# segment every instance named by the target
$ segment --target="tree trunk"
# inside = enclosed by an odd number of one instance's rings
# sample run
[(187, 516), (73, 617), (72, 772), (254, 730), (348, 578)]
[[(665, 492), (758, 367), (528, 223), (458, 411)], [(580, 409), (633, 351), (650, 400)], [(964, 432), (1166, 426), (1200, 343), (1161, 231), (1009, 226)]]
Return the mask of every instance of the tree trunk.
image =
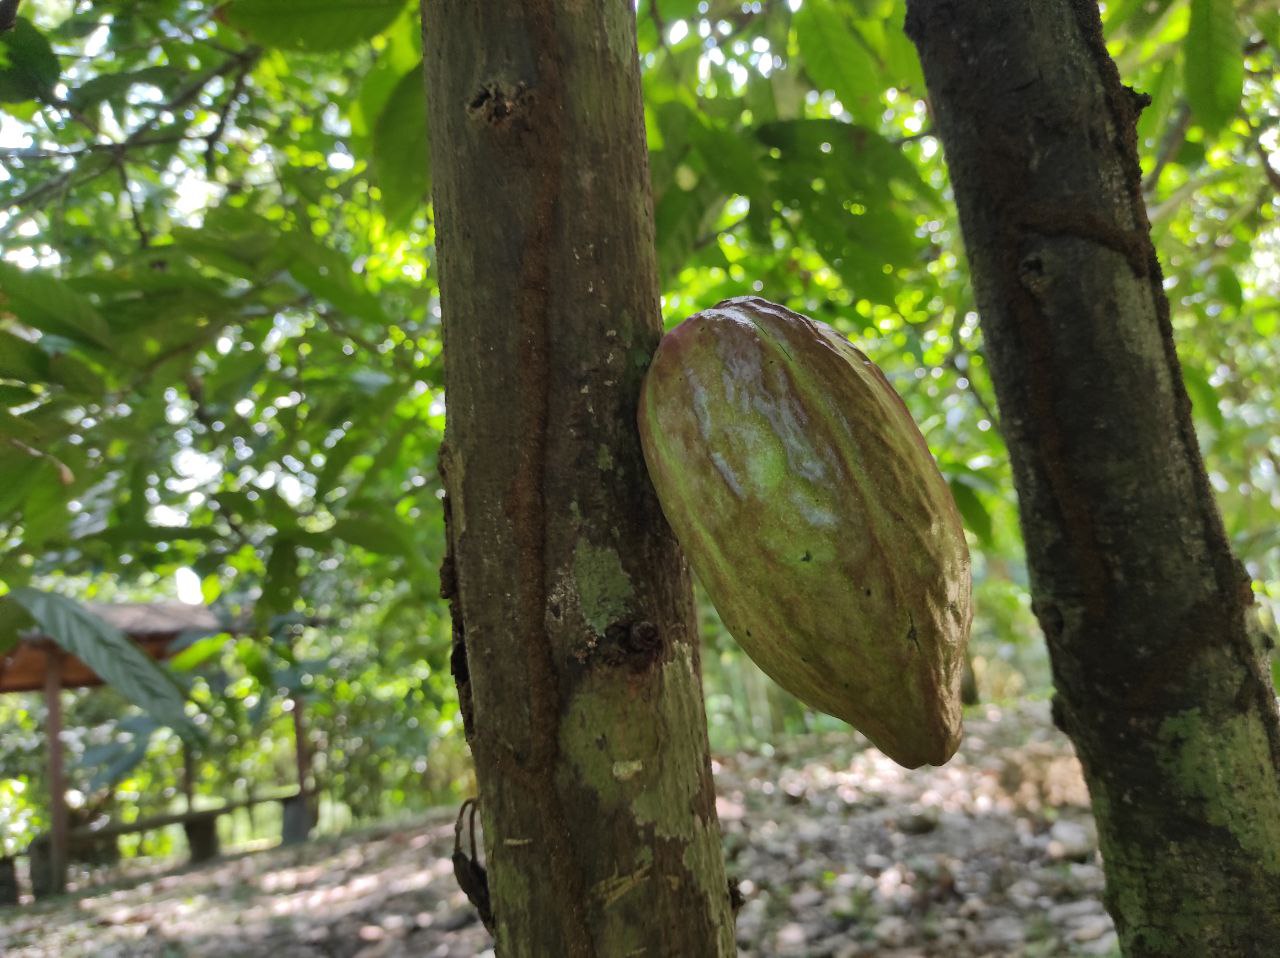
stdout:
[(1173, 344), (1169, 310), (1142, 200), (1133, 128), (1143, 99), (1123, 87), (1103, 44), (1097, 6), (1088, 0), (910, 0), (907, 27), (920, 51), (933, 108), (952, 176), (991, 368), (1016, 481), (1037, 616), (1049, 643), (1057, 692), (1054, 716), (1076, 744), (1090, 788), (1107, 872), (1107, 900), (1127, 955), (1138, 956), (1280, 955), (1280, 731), (1263, 638), (1249, 626), (1249, 580), (1233, 557), (1207, 481)]
[(661, 331), (633, 7), (623, 2), (583, 4), (566, 0), (432, 0), (424, 5), (426, 70), (446, 365), (447, 435), (442, 457), (451, 550), (441, 578), (454, 614), (454, 671), (480, 788), (486, 863), (500, 956), (732, 955), (732, 921), (708, 756), (688, 574), (647, 480), (634, 420), (639, 386)]

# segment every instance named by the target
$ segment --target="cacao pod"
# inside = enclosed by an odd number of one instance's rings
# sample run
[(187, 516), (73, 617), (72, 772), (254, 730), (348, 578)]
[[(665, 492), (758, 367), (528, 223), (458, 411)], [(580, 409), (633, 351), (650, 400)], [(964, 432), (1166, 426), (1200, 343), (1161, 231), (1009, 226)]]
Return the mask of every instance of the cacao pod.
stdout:
[(728, 300), (687, 320), (663, 337), (642, 386), (639, 426), (646, 463), (665, 515), (729, 632), (763, 671), (806, 704), (849, 722), (894, 760), (909, 768), (946, 762), (961, 739), (960, 685), (971, 616), (971, 563), (958, 510), (927, 446), (905, 405), (878, 367), (833, 329), (763, 299), (744, 297)]

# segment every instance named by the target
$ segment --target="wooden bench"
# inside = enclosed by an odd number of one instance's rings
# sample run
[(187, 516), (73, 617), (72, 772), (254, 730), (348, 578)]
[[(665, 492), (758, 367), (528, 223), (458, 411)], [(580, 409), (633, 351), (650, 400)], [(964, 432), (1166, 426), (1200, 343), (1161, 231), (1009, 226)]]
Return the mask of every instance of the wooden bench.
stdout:
[[(143, 833), (180, 824), (187, 839), (190, 863), (201, 863), (216, 857), (220, 850), (216, 819), (230, 812), (270, 802), (280, 801), (283, 807), (282, 844), (293, 844), (305, 841), (315, 823), (311, 797), (295, 788), (287, 791), (230, 802), (211, 808), (200, 808), (145, 817), (131, 822), (109, 823), (98, 827), (82, 826), (68, 831), (69, 860), (103, 862), (103, 847), (115, 852), (115, 842), (120, 836)], [(52, 890), (49, 881), (49, 838), (42, 835), (32, 842), (28, 850), (32, 889), (36, 898), (46, 897)]]

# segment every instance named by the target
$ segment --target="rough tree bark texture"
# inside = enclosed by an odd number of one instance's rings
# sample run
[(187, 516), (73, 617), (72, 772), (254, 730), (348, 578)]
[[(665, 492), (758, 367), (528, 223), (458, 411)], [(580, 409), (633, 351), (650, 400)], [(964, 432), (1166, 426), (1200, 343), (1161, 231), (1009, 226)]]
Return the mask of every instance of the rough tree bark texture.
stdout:
[(687, 571), (649, 485), (634, 423), (639, 384), (661, 332), (633, 6), (623, 0), (429, 0), (423, 12), (448, 401), (445, 470), (451, 549), (441, 580), (454, 611), (454, 668), (479, 779), (486, 858), (499, 953), (506, 956), (732, 955), (732, 918), (715, 811)]
[(910, 0), (907, 27), (920, 51), (936, 121), (951, 171), (992, 373), (1017, 484), (1036, 612), (1048, 641), (1057, 689), (1055, 716), (1076, 744), (1090, 786), (1107, 873), (1107, 898), (1127, 955), (1236, 956), (1280, 954), (1280, 733), (1263, 638), (1249, 628), (1250, 584), (1232, 554), (1207, 481), (1173, 344), (1168, 308), (1140, 189), (1133, 128), (1143, 101), (1123, 86), (1104, 48), (1097, 7), (1091, 0)]

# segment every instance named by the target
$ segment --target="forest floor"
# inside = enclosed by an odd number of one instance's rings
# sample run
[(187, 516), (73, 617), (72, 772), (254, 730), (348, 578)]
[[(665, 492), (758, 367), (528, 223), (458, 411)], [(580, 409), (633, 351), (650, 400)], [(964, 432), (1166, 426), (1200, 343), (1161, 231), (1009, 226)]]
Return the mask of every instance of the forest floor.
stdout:
[[(1047, 703), (1031, 703), (1014, 709), (982, 708), (969, 718), (961, 752), (944, 768), (905, 772), (853, 734), (790, 738), (782, 748), (720, 757), (715, 766), (729, 867), (746, 899), (736, 923), (743, 958), (827, 958), (939, 956), (950, 958), (1118, 955), (1114, 928), (1099, 902), (1103, 881), (1086, 791), (1070, 745), (1050, 724)], [(310, 958), (491, 957), (492, 943), (452, 876), (453, 814), (433, 819), (224, 858), (210, 864), (140, 875), (44, 904), (0, 911), (0, 953), (11, 958)]]

